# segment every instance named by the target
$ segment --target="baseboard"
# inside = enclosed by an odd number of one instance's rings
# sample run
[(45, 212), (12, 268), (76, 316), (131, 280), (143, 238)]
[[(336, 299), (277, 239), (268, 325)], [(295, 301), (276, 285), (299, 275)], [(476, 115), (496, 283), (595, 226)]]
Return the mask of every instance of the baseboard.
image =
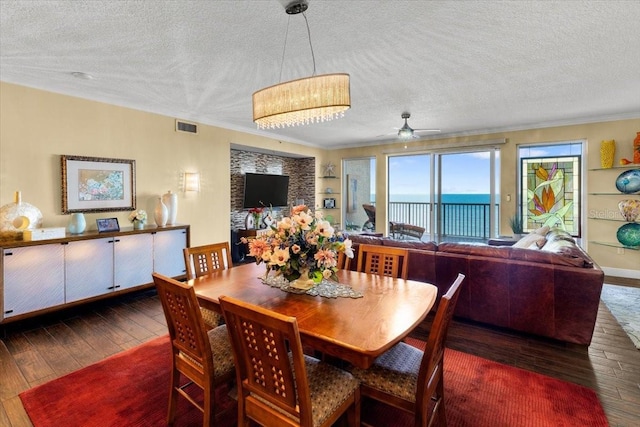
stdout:
[(623, 277), (605, 275), (604, 282), (608, 284), (626, 286), (640, 288), (640, 279), (638, 279)]

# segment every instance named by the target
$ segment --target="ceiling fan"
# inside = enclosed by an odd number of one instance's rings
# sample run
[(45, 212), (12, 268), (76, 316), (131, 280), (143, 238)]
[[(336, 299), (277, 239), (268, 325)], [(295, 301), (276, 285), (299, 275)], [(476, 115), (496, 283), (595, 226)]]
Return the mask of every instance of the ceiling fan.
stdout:
[(414, 133), (425, 132), (440, 132), (440, 129), (414, 129), (409, 126), (407, 122), (411, 115), (407, 112), (403, 112), (401, 116), (404, 120), (404, 125), (400, 128), (398, 130), (397, 134), (400, 140), (409, 140), (413, 138), (418, 138)]

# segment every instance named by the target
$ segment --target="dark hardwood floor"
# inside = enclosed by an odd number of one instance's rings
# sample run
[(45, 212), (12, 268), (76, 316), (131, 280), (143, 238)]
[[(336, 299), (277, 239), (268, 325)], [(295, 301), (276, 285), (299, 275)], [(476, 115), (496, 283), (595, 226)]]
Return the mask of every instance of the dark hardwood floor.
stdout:
[[(25, 427), (32, 426), (18, 396), (20, 392), (167, 333), (166, 326), (160, 303), (154, 291), (146, 291), (6, 326), (0, 341), (0, 427)], [(611, 426), (630, 427), (640, 425), (640, 354), (605, 306), (601, 303), (593, 341), (589, 348), (560, 343), (489, 328), (467, 322), (455, 321), (450, 331), (447, 347), (586, 386), (597, 392)], [(430, 318), (412, 334), (423, 339), (429, 331)]]

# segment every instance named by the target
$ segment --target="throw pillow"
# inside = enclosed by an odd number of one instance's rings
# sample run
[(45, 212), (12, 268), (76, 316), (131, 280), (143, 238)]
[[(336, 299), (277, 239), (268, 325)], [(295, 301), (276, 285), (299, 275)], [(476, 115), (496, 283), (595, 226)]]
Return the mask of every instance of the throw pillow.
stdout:
[(545, 226), (541, 227), (532, 232), (533, 233), (544, 236), (549, 232), (550, 228), (549, 226)]
[(523, 237), (511, 247), (530, 249), (538, 249), (542, 248), (545, 244), (546, 240), (544, 235), (536, 234), (537, 233), (532, 233)]

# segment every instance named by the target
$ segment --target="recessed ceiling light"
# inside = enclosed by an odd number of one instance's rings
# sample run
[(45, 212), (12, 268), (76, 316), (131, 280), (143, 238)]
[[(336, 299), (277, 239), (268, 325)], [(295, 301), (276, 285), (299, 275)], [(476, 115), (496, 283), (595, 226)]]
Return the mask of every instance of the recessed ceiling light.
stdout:
[(94, 78), (93, 76), (87, 73), (83, 72), (71, 72), (70, 74), (75, 77), (78, 78), (88, 80), (93, 80)]

